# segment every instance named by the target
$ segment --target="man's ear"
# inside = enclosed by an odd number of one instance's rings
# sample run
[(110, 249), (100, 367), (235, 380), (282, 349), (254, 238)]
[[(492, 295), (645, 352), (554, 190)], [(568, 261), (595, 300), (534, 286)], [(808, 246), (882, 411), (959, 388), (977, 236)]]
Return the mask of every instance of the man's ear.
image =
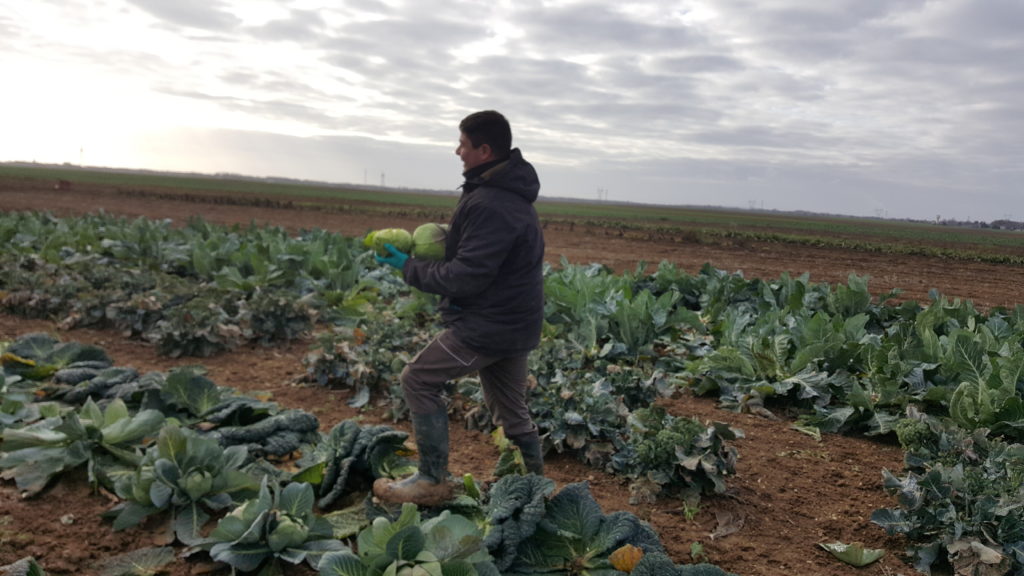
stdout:
[(493, 150), (489, 144), (485, 143), (480, 145), (480, 151), (483, 156), (483, 161), (487, 161), (494, 160)]

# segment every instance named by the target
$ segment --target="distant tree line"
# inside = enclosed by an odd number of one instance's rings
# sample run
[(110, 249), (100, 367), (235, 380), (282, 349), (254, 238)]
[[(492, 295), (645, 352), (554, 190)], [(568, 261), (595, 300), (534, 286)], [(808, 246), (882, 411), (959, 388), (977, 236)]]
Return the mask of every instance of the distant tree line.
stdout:
[(1020, 222), (1007, 219), (1001, 219), (990, 222), (978, 221), (963, 221), (951, 219), (936, 219), (936, 223), (940, 225), (986, 229), (1011, 230), (1017, 231), (1024, 230), (1024, 222)]

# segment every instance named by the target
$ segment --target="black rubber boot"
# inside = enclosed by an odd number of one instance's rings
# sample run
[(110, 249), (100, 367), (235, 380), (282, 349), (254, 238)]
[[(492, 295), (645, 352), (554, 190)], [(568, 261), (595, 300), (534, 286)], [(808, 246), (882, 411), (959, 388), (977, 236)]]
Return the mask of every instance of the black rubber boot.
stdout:
[(373, 494), (382, 501), (393, 504), (409, 502), (422, 506), (438, 506), (451, 500), (453, 487), (448, 474), (449, 440), (447, 411), (442, 410), (434, 413), (420, 415), (412, 414), (412, 420), (415, 438), (420, 458), (418, 472), (407, 478), (397, 481), (382, 477), (374, 482)]
[(544, 473), (544, 466), (541, 442), (538, 432), (535, 425), (533, 430), (524, 434), (508, 437), (519, 449), (522, 455), (528, 473), (532, 473), (542, 477)]

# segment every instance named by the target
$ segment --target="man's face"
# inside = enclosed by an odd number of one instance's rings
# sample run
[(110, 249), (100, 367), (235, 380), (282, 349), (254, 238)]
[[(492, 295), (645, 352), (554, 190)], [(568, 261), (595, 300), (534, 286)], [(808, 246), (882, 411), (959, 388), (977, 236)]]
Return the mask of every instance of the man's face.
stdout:
[(474, 148), (470, 139), (465, 133), (460, 132), (459, 144), (455, 152), (461, 159), (463, 163), (463, 172), (467, 172), (473, 168), (493, 159), (491, 149), (489, 145), (483, 143), (479, 148)]

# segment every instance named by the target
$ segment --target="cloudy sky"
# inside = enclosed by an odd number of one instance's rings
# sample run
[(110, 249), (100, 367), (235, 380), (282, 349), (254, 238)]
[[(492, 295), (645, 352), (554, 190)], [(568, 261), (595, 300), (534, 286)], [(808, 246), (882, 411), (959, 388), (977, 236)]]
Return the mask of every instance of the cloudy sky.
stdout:
[(863, 216), (1024, 220), (1024, 8), (1022, 0), (723, 0), (707, 1), (535, 0), (274, 0), (0, 0), (0, 159), (289, 177), (337, 182), (451, 190), (461, 184), (457, 122), (469, 112), (493, 107), (511, 120), (516, 144), (540, 171), (543, 195), (659, 203), (816, 211)]

